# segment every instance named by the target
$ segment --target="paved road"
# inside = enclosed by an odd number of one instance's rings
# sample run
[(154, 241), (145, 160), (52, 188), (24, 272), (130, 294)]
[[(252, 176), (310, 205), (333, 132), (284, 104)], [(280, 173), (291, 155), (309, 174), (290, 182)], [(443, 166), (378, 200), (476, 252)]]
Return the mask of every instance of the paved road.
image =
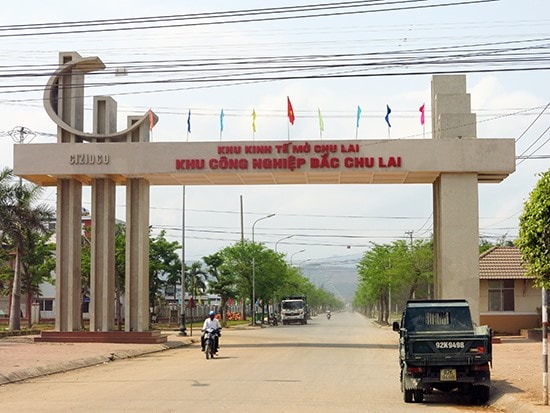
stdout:
[(273, 328), (246, 330), (227, 330), (222, 337), (220, 358), (207, 361), (196, 345), (116, 362), (0, 387), (0, 406), (2, 412), (179, 412), (185, 411), (292, 412), (409, 412), (430, 410), (434, 412), (492, 411), (492, 409), (463, 405), (459, 399), (428, 398), (425, 404), (404, 404), (399, 388), (396, 345), (397, 337), (393, 332), (373, 326), (371, 322), (356, 314), (338, 313), (329, 321), (320, 316), (305, 326), (290, 325)]

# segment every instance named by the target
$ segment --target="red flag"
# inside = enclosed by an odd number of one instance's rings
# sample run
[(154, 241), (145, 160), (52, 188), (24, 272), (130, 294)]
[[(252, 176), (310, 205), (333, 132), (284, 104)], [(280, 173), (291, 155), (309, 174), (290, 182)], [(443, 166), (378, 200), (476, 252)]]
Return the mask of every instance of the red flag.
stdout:
[(287, 95), (287, 112), (290, 124), (294, 125), (295, 117), (294, 112), (289, 98)]
[(425, 121), (425, 104), (423, 103), (421, 107), (420, 106), (419, 110), (421, 114), (420, 117), (420, 121), (421, 125), (424, 125)]

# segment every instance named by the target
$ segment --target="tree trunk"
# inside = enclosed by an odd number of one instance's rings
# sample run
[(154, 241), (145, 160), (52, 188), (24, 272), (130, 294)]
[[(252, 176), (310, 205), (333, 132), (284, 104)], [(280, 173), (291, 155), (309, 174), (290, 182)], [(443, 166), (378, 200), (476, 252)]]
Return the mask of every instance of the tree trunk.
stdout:
[(10, 311), (9, 327), (9, 331), (15, 331), (21, 329), (21, 269), (20, 254), (20, 250), (18, 247), (16, 250), (14, 277), (12, 291), (12, 297)]
[(227, 298), (225, 295), (221, 295), (221, 300), (220, 304), (221, 310), (221, 317), (222, 327), (227, 327)]

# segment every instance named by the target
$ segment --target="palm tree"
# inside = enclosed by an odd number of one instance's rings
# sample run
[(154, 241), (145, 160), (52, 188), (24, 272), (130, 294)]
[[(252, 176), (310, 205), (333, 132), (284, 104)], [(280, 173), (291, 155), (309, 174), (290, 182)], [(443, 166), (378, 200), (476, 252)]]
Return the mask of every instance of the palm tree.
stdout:
[[(186, 274), (185, 278), (186, 286), (186, 291), (191, 292), (193, 302), (189, 304), (191, 304), (191, 323), (195, 321), (194, 316), (193, 309), (196, 304), (196, 299), (198, 294), (206, 291), (206, 274), (204, 270), (203, 272), (201, 261), (193, 262), (188, 268), (186, 265)], [(191, 332), (192, 335), (192, 329)]]
[(28, 230), (47, 233), (47, 221), (53, 219), (54, 211), (50, 206), (43, 204), (34, 206), (42, 192), (42, 188), (31, 184), (23, 184), (20, 179), (18, 184), (14, 182), (13, 170), (6, 168), (0, 172), (0, 229), (4, 237), (10, 241), (15, 251), (14, 277), (12, 288), (12, 298), (10, 310), (9, 331), (20, 330), (21, 322), (21, 287), (22, 281), (21, 260), (25, 253), (26, 238)]
[(199, 261), (192, 263), (190, 267), (187, 267), (186, 275), (187, 291), (191, 291), (194, 296), (200, 293), (204, 293), (207, 287), (206, 280), (206, 272), (202, 268), (202, 263)]

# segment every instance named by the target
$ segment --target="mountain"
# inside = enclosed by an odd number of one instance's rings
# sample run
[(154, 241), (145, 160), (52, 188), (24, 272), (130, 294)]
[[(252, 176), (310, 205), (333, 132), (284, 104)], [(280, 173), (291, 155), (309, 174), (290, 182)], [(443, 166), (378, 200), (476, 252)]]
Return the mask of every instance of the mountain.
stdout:
[(358, 283), (357, 265), (364, 255), (360, 254), (351, 254), (347, 255), (334, 256), (317, 260), (307, 261), (299, 266), (302, 274), (318, 287), (321, 287), (347, 302), (351, 302), (354, 296)]

